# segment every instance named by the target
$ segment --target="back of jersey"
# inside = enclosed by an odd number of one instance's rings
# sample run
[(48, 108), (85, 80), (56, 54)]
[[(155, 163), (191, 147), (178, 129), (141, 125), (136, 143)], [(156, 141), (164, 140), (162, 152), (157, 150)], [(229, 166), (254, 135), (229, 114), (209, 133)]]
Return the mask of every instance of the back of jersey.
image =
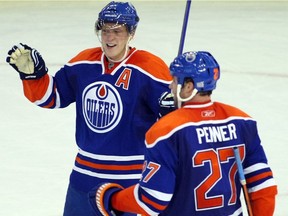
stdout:
[[(240, 150), (240, 154), (244, 166), (251, 166), (258, 161), (266, 162), (266, 157), (262, 148), (258, 135), (255, 121), (249, 116), (237, 109), (223, 104), (210, 102), (202, 105), (188, 105), (170, 114), (151, 128), (146, 137), (148, 149), (147, 164), (152, 162), (159, 165), (159, 171), (147, 182), (140, 182), (141, 187), (147, 188), (168, 194), (173, 194), (171, 201), (161, 215), (179, 215), (183, 216), (200, 215), (241, 215), (242, 211), (239, 197), (241, 189), (233, 149), (234, 146), (238, 146)], [(152, 201), (157, 202), (157, 199), (149, 197)], [(257, 155), (252, 153), (257, 151)]]

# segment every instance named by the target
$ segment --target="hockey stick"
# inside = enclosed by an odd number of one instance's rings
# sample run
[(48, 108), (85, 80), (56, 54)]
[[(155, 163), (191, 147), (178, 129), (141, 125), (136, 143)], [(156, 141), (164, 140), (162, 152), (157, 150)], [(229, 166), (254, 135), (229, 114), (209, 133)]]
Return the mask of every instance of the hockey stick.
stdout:
[(186, 7), (184, 17), (182, 28), (182, 32), (181, 34), (179, 47), (178, 51), (178, 55), (182, 54), (184, 45), (185, 38), (187, 26), (189, 16), (190, 8), (192, 0), (187, 0), (186, 5)]
[(238, 170), (240, 182), (242, 186), (243, 191), (246, 204), (248, 213), (249, 216), (253, 216), (251, 205), (250, 201), (246, 184), (246, 180), (244, 174), (244, 172), (242, 164), (240, 157), (239, 149), (236, 145), (233, 149), (235, 157)]
[[(191, 4), (192, 0), (187, 0), (186, 2), (186, 6), (184, 16), (182, 27), (182, 30), (180, 40), (178, 51), (178, 56), (182, 54), (183, 52), (184, 43), (186, 34), (187, 27), (189, 15), (190, 9)], [(177, 108), (180, 108), (181, 106), (182, 101), (179, 98), (178, 94), (180, 94), (180, 90), (182, 86), (183, 85), (179, 84), (177, 86), (177, 96), (178, 100), (177, 104)]]

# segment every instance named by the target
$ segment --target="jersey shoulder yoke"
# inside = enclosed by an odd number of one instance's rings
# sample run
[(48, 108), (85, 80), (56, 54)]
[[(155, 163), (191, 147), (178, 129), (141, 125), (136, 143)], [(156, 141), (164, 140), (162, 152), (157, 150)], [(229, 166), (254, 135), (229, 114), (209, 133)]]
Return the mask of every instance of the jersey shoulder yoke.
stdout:
[(70, 60), (69, 63), (73, 63), (81, 61), (100, 61), (101, 59), (102, 53), (103, 53), (100, 47), (95, 47), (97, 48), (90, 48), (82, 51)]

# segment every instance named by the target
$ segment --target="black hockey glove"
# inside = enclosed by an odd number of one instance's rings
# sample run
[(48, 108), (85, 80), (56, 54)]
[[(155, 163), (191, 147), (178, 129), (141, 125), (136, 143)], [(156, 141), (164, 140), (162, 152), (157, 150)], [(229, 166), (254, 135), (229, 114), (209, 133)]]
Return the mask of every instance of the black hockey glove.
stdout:
[(167, 114), (175, 110), (176, 109), (175, 106), (174, 101), (173, 94), (169, 92), (164, 92), (159, 99), (160, 113), (159, 112), (160, 117), (162, 117)]
[(18, 45), (13, 46), (11, 50), (8, 51), (8, 57), (6, 58), (6, 62), (10, 64), (20, 75), (21, 80), (38, 79), (44, 76), (48, 71), (48, 70), (42, 57), (38, 51), (24, 44), (21, 43)]
[(114, 216), (119, 215), (122, 213), (112, 209), (111, 202), (112, 195), (117, 192), (123, 189), (124, 188), (120, 185), (115, 183), (106, 183), (98, 185), (89, 192), (89, 202), (97, 216), (104, 216), (102, 215), (109, 216)]

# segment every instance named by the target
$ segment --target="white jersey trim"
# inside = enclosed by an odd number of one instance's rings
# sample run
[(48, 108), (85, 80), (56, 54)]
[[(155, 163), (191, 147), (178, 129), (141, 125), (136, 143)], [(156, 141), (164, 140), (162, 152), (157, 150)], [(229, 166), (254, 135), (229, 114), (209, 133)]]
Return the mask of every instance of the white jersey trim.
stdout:
[(258, 163), (256, 164), (255, 164), (251, 166), (244, 169), (244, 173), (245, 175), (251, 173), (262, 169), (269, 168), (268, 164), (264, 163)]
[(53, 89), (53, 83), (54, 85), (53, 77), (51, 75), (47, 75), (49, 76), (49, 84), (45, 94), (40, 100), (37, 100), (33, 103), (36, 104), (38, 106), (46, 102), (49, 97), (51, 96)]
[(65, 65), (70, 67), (71, 66), (72, 66), (80, 64), (101, 64), (101, 61), (92, 61), (85, 60), (81, 61), (77, 61), (72, 63), (66, 63)]
[(144, 155), (140, 155), (124, 156), (105, 155), (102, 155), (90, 153), (81, 149), (79, 149), (79, 154), (89, 158), (100, 160), (109, 161), (113, 160), (114, 161), (129, 161), (140, 160), (144, 160)]
[(161, 192), (154, 190), (144, 187), (140, 186), (143, 190), (144, 190), (149, 194), (155, 198), (162, 201), (169, 202), (171, 201), (173, 194), (170, 194)]
[(86, 175), (103, 179), (119, 179), (117, 180), (124, 179), (124, 180), (131, 179), (139, 179), (141, 178), (141, 174), (121, 174), (123, 175), (117, 174), (105, 174), (101, 173), (93, 172), (92, 171), (83, 169), (76, 166), (74, 166), (73, 169), (75, 171)]
[(267, 188), (272, 186), (276, 186), (276, 183), (274, 178), (270, 178), (272, 179), (269, 179), (266, 181), (254, 187), (248, 189), (248, 191), (249, 193), (259, 191), (259, 190)]
[(214, 104), (213, 103), (211, 100), (211, 102), (203, 104), (186, 105), (181, 108), (201, 108), (208, 107)]
[(134, 189), (134, 197), (139, 206), (149, 214), (147, 215), (155, 216), (153, 215), (158, 215), (158, 213), (153, 211), (154, 210), (152, 210), (141, 201), (139, 199), (138, 194), (139, 188), (139, 184), (136, 184), (135, 188)]
[(128, 66), (134, 68), (138, 70), (149, 77), (154, 80), (162, 83), (169, 84), (173, 81), (171, 80), (172, 81), (168, 81), (161, 79), (157, 78), (148, 72), (139, 67), (135, 65), (130, 64), (126, 64), (126, 66)]
[(56, 89), (56, 97), (55, 108), (60, 108), (61, 105), (59, 93), (57, 90), (57, 87)]

